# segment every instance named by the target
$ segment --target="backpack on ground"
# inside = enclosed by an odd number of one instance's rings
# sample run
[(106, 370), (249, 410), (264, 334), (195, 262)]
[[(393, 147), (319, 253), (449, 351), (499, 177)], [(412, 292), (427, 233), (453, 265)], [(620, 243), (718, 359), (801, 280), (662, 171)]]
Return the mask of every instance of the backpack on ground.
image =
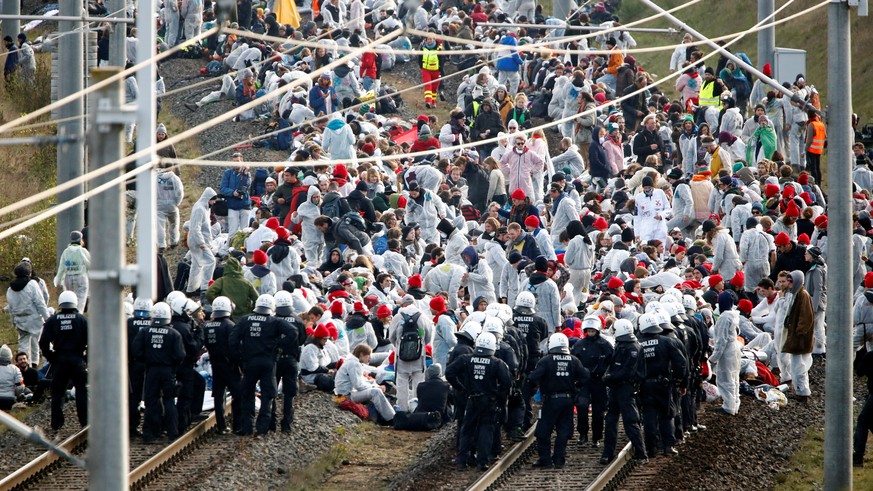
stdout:
[(421, 358), (423, 346), (422, 338), (419, 332), (418, 321), (421, 313), (417, 313), (413, 315), (401, 314), (403, 319), (399, 346), (397, 351), (397, 355), (400, 360), (409, 362), (418, 360)]
[(438, 411), (415, 413), (401, 411), (396, 413), (393, 421), (395, 430), (411, 431), (431, 431), (437, 429), (442, 426), (442, 416)]

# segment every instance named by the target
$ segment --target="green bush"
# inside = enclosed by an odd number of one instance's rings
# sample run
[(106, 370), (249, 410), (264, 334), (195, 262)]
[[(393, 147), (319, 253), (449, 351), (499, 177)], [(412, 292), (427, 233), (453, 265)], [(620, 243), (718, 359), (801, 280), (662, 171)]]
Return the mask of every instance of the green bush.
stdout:
[(29, 257), (37, 273), (49, 283), (56, 269), (55, 256), (56, 218), (52, 217), (38, 223), (16, 235), (0, 240), (0, 280), (6, 281), (12, 278), (12, 271), (15, 266), (24, 257)]
[(6, 90), (7, 94), (17, 110), (22, 113), (30, 113), (51, 103), (51, 58), (49, 53), (36, 53), (36, 69), (33, 80), (26, 80), (16, 73), (6, 80)]

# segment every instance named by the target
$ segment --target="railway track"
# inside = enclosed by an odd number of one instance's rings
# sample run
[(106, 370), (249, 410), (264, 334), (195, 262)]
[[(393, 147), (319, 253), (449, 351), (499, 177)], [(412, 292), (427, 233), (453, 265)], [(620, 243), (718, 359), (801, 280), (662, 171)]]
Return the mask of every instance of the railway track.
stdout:
[[(205, 420), (198, 423), (174, 441), (165, 446), (144, 443), (140, 440), (132, 440), (129, 447), (131, 468), (128, 479), (131, 489), (147, 489), (151, 483), (159, 480), (165, 472), (177, 463), (181, 463), (201, 445), (216, 425), (216, 419), (213, 411)], [(46, 452), (0, 481), (0, 491), (13, 491), (33, 489), (43, 490), (55, 490), (86, 489), (88, 484), (87, 470), (73, 466), (53, 452)], [(59, 446), (74, 455), (86, 455), (88, 430), (87, 427), (63, 441)], [(230, 417), (230, 406), (229, 402), (225, 413)]]

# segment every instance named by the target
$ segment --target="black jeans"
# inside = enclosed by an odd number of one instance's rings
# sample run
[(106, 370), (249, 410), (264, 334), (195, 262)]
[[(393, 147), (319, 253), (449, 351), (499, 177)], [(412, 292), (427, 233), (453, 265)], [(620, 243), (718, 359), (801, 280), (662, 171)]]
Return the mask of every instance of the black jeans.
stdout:
[[(539, 462), (546, 464), (564, 465), (566, 458), (566, 446), (573, 432), (573, 415), (574, 405), (573, 398), (568, 394), (554, 396), (544, 396), (541, 419), (539, 421), (535, 432), (539, 457)], [(551, 454), (551, 435), (554, 430), (556, 434), (554, 452)]]
[(51, 404), (51, 429), (57, 430), (64, 426), (63, 403), (68, 385), (71, 381), (76, 391), (75, 400), (78, 420), (82, 427), (87, 425), (88, 391), (87, 386), (87, 373), (84, 359), (80, 357), (54, 359), (54, 375), (51, 388), (52, 397)]

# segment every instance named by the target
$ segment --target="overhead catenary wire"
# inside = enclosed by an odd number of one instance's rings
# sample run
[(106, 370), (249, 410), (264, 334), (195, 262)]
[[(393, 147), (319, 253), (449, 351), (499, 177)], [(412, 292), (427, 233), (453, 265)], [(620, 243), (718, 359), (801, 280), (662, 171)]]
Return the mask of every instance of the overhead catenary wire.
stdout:
[[(370, 162), (379, 162), (383, 160), (402, 160), (437, 154), (443, 152), (472, 148), (489, 143), (499, 142), (500, 136), (487, 139), (445, 147), (439, 149), (386, 156), (380, 156), (351, 159), (310, 160), (299, 162), (275, 161), (247, 162), (243, 163), (231, 161), (215, 161), (191, 159), (179, 159), (163, 158), (162, 162), (179, 165), (216, 166), (232, 167), (242, 165), (248, 167), (291, 165), (298, 167), (311, 167), (340, 164), (358, 164)], [(539, 129), (546, 129), (575, 119), (590, 114), (596, 114), (601, 108), (581, 112), (535, 127), (519, 132), (525, 134), (529, 134)], [(793, 3), (795, 0), (791, 0), (767, 17), (725, 44), (728, 47), (739, 41), (748, 34), (754, 32), (768, 20)], [(655, 82), (653, 86), (662, 84), (669, 80), (680, 77), (683, 72), (677, 71), (666, 76)], [(621, 97), (609, 102), (615, 104), (644, 92), (648, 89), (644, 88), (635, 91), (625, 96)], [(824, 1), (791, 17), (795, 17), (813, 12), (829, 2)], [(699, 65), (719, 53), (714, 50), (689, 66), (695, 66)]]

